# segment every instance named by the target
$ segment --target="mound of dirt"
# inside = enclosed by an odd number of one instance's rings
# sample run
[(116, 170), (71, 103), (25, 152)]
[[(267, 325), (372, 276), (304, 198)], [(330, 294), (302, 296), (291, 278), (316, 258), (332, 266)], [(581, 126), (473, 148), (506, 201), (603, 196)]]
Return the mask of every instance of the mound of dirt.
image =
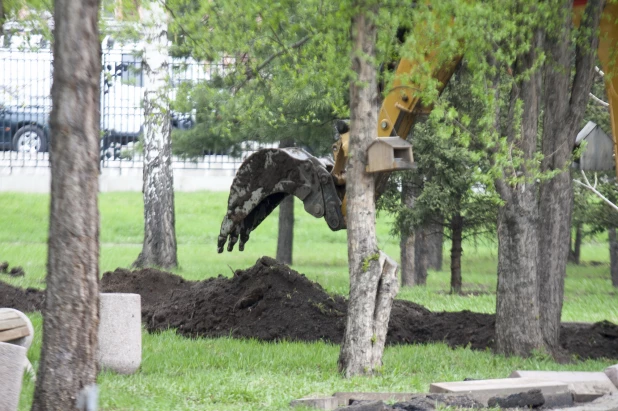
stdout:
[[(318, 284), (271, 258), (263, 257), (252, 267), (246, 270), (237, 270), (231, 279), (221, 276), (198, 282), (187, 281), (178, 276), (154, 269), (132, 271), (121, 269), (105, 273), (101, 281), (101, 292), (139, 293), (142, 298), (142, 319), (148, 330), (152, 332), (173, 328), (180, 334), (189, 337), (208, 337), (231, 336), (241, 338), (254, 338), (266, 341), (286, 340), (299, 341), (314, 341), (321, 340), (338, 344), (342, 341), (348, 302), (343, 297), (329, 294)], [(452, 347), (465, 346), (481, 350), (493, 348), (495, 315), (466, 312), (432, 312), (410, 301), (396, 300), (393, 305), (386, 344), (406, 344), (444, 342)], [(569, 355), (581, 358), (618, 358), (618, 326), (607, 321), (594, 324), (566, 323), (562, 326), (561, 345)], [(0, 306), (13, 307), (25, 311), (40, 309), (43, 295), (41, 291), (17, 289), (0, 282)], [(31, 306), (19, 305), (26, 301), (31, 301)]]
[(44, 291), (31, 288), (23, 289), (15, 287), (1, 281), (0, 282), (0, 307), (13, 308), (23, 312), (42, 311), (44, 299)]

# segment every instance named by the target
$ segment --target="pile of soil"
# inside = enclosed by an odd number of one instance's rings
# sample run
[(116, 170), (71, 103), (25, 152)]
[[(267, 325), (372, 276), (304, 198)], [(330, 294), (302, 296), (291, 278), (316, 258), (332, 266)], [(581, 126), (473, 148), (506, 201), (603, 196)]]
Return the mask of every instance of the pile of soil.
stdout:
[[(142, 299), (142, 319), (148, 330), (152, 332), (173, 328), (180, 334), (189, 337), (208, 337), (231, 336), (241, 338), (254, 338), (266, 341), (286, 340), (299, 341), (314, 341), (321, 340), (338, 344), (342, 341), (348, 304), (343, 297), (329, 294), (318, 284), (311, 281), (304, 276), (268, 257), (263, 257), (252, 267), (246, 270), (237, 270), (231, 279), (221, 276), (198, 282), (187, 281), (178, 276), (154, 269), (132, 271), (121, 269), (105, 273), (101, 281), (101, 292), (139, 293)], [(495, 315), (466, 312), (432, 312), (410, 301), (396, 300), (393, 305), (386, 344), (406, 344), (444, 342), (452, 347), (465, 346), (481, 350), (493, 348)], [(562, 325), (561, 344), (569, 355), (581, 358), (618, 358), (618, 326), (607, 321), (594, 324), (566, 323)], [(20, 290), (0, 282), (0, 306), (13, 307), (26, 312), (41, 308), (42, 293), (35, 290)], [(28, 300), (32, 305), (21, 305)]]
[(13, 308), (23, 312), (33, 312), (42, 310), (44, 301), (44, 291), (31, 288), (24, 289), (15, 287), (0, 280), (0, 307), (7, 308)]

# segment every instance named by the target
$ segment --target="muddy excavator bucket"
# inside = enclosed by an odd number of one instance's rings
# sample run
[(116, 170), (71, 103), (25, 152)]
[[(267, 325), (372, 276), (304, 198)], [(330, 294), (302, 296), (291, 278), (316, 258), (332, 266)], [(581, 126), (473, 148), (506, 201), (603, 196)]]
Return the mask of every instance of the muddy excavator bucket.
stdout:
[(341, 208), (341, 200), (337, 193), (334, 182), (325, 162), (311, 155), (301, 148), (283, 148), (281, 149), (266, 149), (260, 150), (248, 157), (239, 168), (230, 190), (227, 213), (222, 222), (218, 242), (218, 252), (222, 253), (226, 242), (228, 243), (227, 250), (232, 251), (235, 244), (239, 241), (239, 250), (242, 252), (250, 234), (280, 203), (287, 195), (294, 195), (303, 201), (305, 210), (316, 218), (324, 217), (329, 227), (333, 230), (345, 229), (345, 223)]

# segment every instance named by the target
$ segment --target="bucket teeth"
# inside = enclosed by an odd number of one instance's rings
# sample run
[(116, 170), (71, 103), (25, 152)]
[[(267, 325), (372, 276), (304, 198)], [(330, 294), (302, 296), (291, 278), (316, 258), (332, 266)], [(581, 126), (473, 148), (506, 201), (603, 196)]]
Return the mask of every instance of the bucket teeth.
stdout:
[[(332, 178), (321, 161), (300, 148), (285, 148), (283, 149), (267, 149), (261, 150), (248, 157), (239, 168), (230, 190), (227, 213), (223, 219), (217, 243), (219, 253), (223, 252), (226, 242), (228, 251), (232, 251), (237, 241), (239, 250), (243, 251), (251, 233), (281, 202), (287, 195), (294, 195), (303, 201), (305, 210), (316, 217), (323, 217), (326, 209), (328, 225), (334, 230), (344, 228), (341, 206)], [(332, 221), (340, 221), (334, 229)]]

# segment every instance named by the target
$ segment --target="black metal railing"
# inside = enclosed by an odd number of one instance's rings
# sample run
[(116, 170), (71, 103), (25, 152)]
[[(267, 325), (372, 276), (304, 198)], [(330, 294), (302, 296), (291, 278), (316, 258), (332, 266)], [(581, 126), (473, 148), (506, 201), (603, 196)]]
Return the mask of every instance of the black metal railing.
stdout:
[[(17, 168), (34, 168), (49, 167), (49, 114), (51, 110), (51, 90), (53, 66), (53, 57), (49, 48), (34, 50), (22, 50), (11, 48), (0, 48), (0, 174), (10, 174)], [(140, 141), (144, 118), (142, 103), (145, 79), (139, 52), (125, 47), (103, 48), (101, 82), (101, 168), (141, 168), (143, 161)], [(170, 101), (174, 101), (180, 85), (191, 86), (225, 73), (226, 66), (209, 62), (205, 63), (186, 58), (170, 58)], [(223, 147), (219, 150), (213, 150), (196, 159), (173, 158), (174, 168), (214, 170), (236, 170), (245, 158), (261, 146), (255, 143), (246, 143), (234, 155), (220, 154), (228, 151)], [(194, 111), (187, 112), (175, 111), (172, 104), (172, 128), (189, 129), (195, 125)]]

